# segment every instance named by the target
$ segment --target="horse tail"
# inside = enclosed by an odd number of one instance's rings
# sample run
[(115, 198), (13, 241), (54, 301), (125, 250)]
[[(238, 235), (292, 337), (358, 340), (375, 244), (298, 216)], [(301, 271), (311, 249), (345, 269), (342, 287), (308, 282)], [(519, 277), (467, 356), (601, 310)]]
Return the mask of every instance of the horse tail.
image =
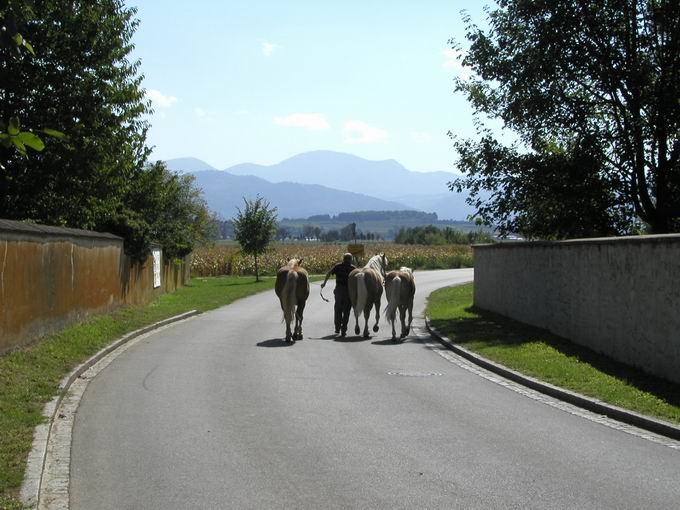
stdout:
[(388, 304), (385, 311), (385, 317), (387, 322), (394, 322), (396, 319), (396, 311), (399, 303), (401, 292), (401, 279), (399, 276), (395, 276), (389, 284), (389, 289), (387, 289), (387, 298)]
[(292, 270), (288, 272), (281, 296), (281, 303), (285, 321), (288, 325), (293, 319), (295, 314), (296, 298), (297, 277), (297, 273)]
[(359, 317), (362, 314), (367, 302), (368, 295), (365, 278), (365, 273), (360, 272), (356, 275), (357, 281), (357, 301), (355, 307), (355, 317), (357, 321)]

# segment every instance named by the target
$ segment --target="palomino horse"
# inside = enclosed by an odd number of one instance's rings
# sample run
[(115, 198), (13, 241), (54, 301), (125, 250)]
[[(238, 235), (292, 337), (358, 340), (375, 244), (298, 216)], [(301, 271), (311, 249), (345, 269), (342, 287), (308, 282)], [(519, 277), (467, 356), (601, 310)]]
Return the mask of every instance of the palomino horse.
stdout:
[[(396, 318), (396, 312), (398, 308), (401, 324), (401, 330), (400, 339), (405, 338), (409, 333), (412, 321), (412, 314), (413, 302), (415, 291), (415, 279), (411, 269), (407, 267), (402, 267), (398, 270), (390, 271), (385, 278), (385, 291), (388, 303), (385, 315), (387, 321), (391, 323), (392, 327), (392, 340), (396, 340), (395, 324)], [(406, 325), (405, 318), (408, 311), (408, 325)]]
[[(286, 324), (286, 342), (292, 342), (303, 339), (302, 329), (303, 313), (310, 290), (308, 275), (307, 271), (301, 267), (302, 260), (291, 259), (287, 264), (278, 270), (275, 288), (276, 295), (279, 297), (280, 302)], [(291, 323), (295, 317), (295, 323), (293, 332), (291, 334)]]
[(378, 324), (380, 311), (380, 304), (383, 291), (383, 284), (385, 273), (385, 269), (388, 262), (384, 253), (373, 256), (363, 268), (355, 269), (350, 273), (348, 283), (350, 300), (354, 310), (355, 320), (355, 334), (360, 334), (359, 319), (359, 315), (363, 311), (365, 322), (363, 337), (369, 339), (368, 326), (368, 321), (372, 307), (375, 306), (376, 323), (373, 328), (374, 333), (379, 330)]

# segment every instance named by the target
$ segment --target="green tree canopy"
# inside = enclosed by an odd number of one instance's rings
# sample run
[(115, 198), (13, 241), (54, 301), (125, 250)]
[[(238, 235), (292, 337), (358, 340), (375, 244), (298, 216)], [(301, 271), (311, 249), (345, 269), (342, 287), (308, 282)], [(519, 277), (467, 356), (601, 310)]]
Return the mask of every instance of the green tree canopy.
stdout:
[(675, 0), (569, 0), (550, 2), (531, 0), (499, 0), (497, 8), (489, 12), (490, 29), (485, 33), (466, 18), (469, 47), (462, 62), (476, 73), (472, 80), (457, 79), (456, 90), (465, 94), (477, 113), (501, 120), (520, 140), (512, 147), (504, 147), (489, 131), (481, 128), (481, 140), (456, 140), (456, 146), (465, 177), (450, 184), (453, 189), (469, 189), (471, 202), (485, 221), (498, 225), (502, 232), (523, 230), (528, 237), (606, 235), (635, 232), (641, 219), (655, 233), (677, 231), (680, 227), (680, 22), (680, 4)]
[(17, 151), (0, 148), (0, 157), (6, 170), (0, 171), (0, 217), (15, 219), (31, 219), (45, 223), (98, 230), (102, 228), (121, 207), (121, 201), (144, 168), (150, 150), (145, 146), (147, 126), (144, 116), (151, 111), (144, 98), (138, 61), (130, 59), (132, 36), (137, 26), (134, 9), (126, 8), (122, 0), (104, 0), (96, 2), (75, 2), (64, 0), (34, 0), (32, 8), (26, 11), (20, 32), (33, 46), (37, 57), (10, 58), (11, 48), (1, 47), (3, 80), (0, 86), (0, 120), (18, 116), (23, 124), (36, 127), (48, 126), (68, 134), (68, 143), (55, 143), (49, 138), (45, 140), (49, 150), (23, 157)]
[(182, 258), (191, 252), (195, 246), (215, 237), (215, 220), (211, 215), (200, 190), (194, 186), (194, 177), (190, 175), (179, 175), (167, 169), (164, 162), (159, 161), (146, 167), (137, 175), (134, 186), (129, 188), (120, 206), (104, 226), (106, 230), (125, 238), (128, 252), (135, 257), (143, 260), (148, 253), (152, 242), (162, 245), (165, 256), (172, 258)]
[(244, 198), (245, 206), (243, 210), (239, 209), (236, 216), (233, 221), (234, 225), (235, 237), (241, 246), (242, 251), (247, 254), (255, 256), (255, 264), (256, 280), (259, 281), (258, 256), (264, 252), (276, 233), (277, 225), (277, 218), (276, 207), (271, 208), (268, 202), (258, 195), (256, 198), (249, 200)]

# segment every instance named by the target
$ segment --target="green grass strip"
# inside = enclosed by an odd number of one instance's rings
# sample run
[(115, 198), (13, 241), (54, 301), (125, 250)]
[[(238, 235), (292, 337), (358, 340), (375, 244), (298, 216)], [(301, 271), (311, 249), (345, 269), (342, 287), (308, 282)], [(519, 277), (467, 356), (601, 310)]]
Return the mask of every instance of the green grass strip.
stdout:
[(138, 307), (126, 307), (109, 314), (96, 316), (84, 322), (65, 329), (58, 333), (45, 338), (35, 345), (0, 356), (0, 508), (22, 508), (14, 498), (22, 482), (27, 456), (32, 446), (33, 428), (43, 421), (41, 413), (44, 404), (55, 396), (61, 379), (79, 364), (124, 334), (164, 319), (193, 309), (207, 311), (230, 303), (239, 298), (273, 288), (275, 278), (264, 278), (256, 284), (254, 277), (231, 277), (193, 278), (187, 286), (172, 293), (162, 295), (149, 305)]
[(473, 307), (473, 284), (437, 290), (431, 295), (428, 302), (427, 313), (434, 327), (456, 343), (502, 365), (535, 378), (626, 409), (680, 425), (680, 385), (671, 383), (610, 359), (587, 348), (579, 346), (544, 330), (526, 325)]

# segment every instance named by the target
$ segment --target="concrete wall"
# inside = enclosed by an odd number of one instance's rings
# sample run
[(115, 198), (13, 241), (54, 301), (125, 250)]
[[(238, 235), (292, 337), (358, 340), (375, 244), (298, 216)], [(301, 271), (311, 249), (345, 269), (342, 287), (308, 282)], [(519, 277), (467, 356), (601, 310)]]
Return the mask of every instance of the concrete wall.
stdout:
[(551, 242), (504, 243), (474, 246), (475, 281), (474, 286), (474, 302), (476, 306), (542, 328), (615, 359), (672, 381), (680, 382), (680, 235), (662, 235)]
[(0, 353), (59, 329), (92, 313), (107, 311), (125, 304), (146, 304), (161, 293), (174, 290), (189, 278), (187, 261), (179, 265), (165, 262), (162, 269), (161, 287), (153, 289), (153, 265), (151, 257), (143, 264), (135, 264), (124, 254), (122, 238), (108, 234), (0, 220)]

